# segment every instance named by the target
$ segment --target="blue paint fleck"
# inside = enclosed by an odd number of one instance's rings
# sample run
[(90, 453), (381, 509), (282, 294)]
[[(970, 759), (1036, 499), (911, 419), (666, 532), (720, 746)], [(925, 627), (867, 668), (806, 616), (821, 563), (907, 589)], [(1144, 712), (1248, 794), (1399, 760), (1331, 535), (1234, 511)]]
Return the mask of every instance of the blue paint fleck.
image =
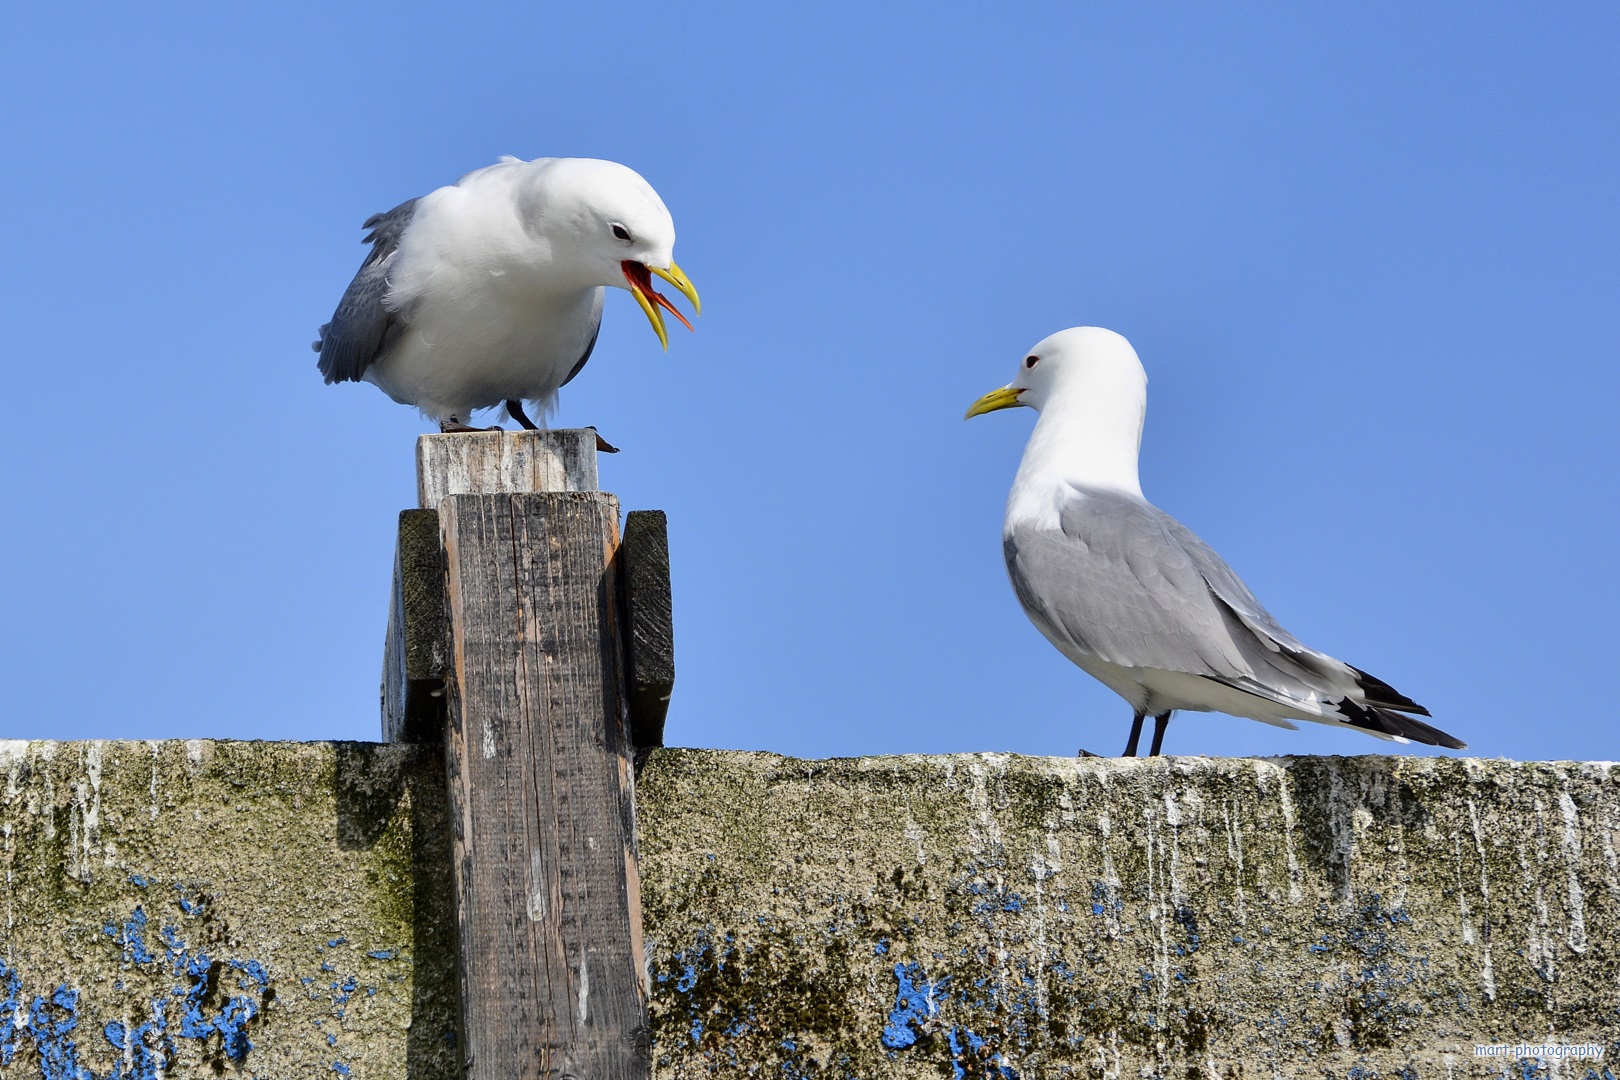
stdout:
[(371, 958), (379, 960), (393, 960), (397, 958), (399, 954), (398, 949), (391, 949), (387, 950), (375, 950), (369, 951), (366, 955)]
[(126, 967), (132, 964), (150, 964), (155, 959), (145, 944), (145, 930), (148, 919), (142, 908), (137, 906), (129, 918), (120, 929), (109, 924), (104, 927), (104, 933), (116, 942), (122, 950)]
[(936, 983), (929, 982), (920, 963), (895, 963), (893, 971), (898, 984), (895, 1005), (891, 1010), (881, 1038), (882, 1044), (890, 1050), (904, 1049), (914, 1044), (919, 1036), (918, 1026), (933, 1016), (937, 1010), (932, 997), (949, 980), (943, 979)]
[(341, 1062), (334, 1062), (330, 1070), (344, 1076), (350, 1075), (351, 1071), (349, 1067)]
[[(987, 1041), (969, 1029), (957, 1026), (948, 1033), (948, 1041), (952, 1054), (954, 1080), (966, 1080), (967, 1074), (961, 1059), (970, 1052), (976, 1059), (986, 1056)], [(1006, 1062), (1002, 1054), (994, 1053), (990, 1058), (987, 1069), (981, 1072), (976, 1066), (974, 1080), (1019, 1080), (1019, 1073)]]
[[(171, 1073), (177, 1060), (176, 1037), (201, 1039), (218, 1032), (226, 1055), (234, 1064), (242, 1065), (252, 1047), (246, 1028), (260, 1010), (257, 994), (269, 988), (269, 973), (259, 961), (212, 961), (205, 952), (189, 950), (173, 926), (165, 926), (160, 933), (165, 949), (163, 957), (158, 956), (146, 945), (147, 915), (138, 906), (122, 927), (106, 926), (103, 931), (120, 949), (126, 968), (137, 966), (177, 979), (171, 990), (149, 1001), (150, 1019), (138, 1025), (116, 1020), (102, 1025), (100, 1035), (123, 1059), (104, 1080), (150, 1080)], [(80, 1026), (80, 991), (62, 985), (24, 1005), (21, 974), (0, 959), (0, 986), (8, 995), (0, 1004), (0, 1066), (9, 1065), (29, 1043), (38, 1058), (41, 1080), (97, 1080), (96, 1074), (78, 1062), (78, 1044), (74, 1036)], [(201, 1005), (211, 977), (228, 968), (240, 972), (239, 983), (256, 997), (232, 996), (216, 1014), (206, 1016)], [(126, 980), (117, 979), (114, 987), (123, 989)]]
[(139, 874), (132, 873), (128, 876), (128, 880), (139, 888), (144, 889), (148, 887), (150, 883), (149, 879)]

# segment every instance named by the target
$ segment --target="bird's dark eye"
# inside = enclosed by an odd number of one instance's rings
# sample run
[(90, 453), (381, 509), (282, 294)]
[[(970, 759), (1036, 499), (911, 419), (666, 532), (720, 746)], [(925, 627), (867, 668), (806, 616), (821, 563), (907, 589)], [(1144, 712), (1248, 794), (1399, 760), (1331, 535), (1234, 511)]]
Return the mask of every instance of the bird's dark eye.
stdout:
[(630, 232), (622, 224), (616, 223), (611, 224), (612, 231), (616, 238), (622, 241), (629, 242), (632, 238)]
[(1039, 361), (1039, 357), (1032, 355), (1025, 358), (1024, 365), (1026, 369), (1033, 369)]

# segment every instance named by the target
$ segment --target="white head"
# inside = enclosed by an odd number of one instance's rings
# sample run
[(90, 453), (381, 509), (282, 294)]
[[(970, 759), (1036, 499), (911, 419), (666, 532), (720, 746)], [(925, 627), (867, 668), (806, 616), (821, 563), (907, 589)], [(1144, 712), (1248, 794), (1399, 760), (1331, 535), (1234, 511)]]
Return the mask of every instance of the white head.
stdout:
[(1034, 407), (1041, 415), (1026, 451), (1024, 467), (1039, 466), (1076, 483), (1119, 488), (1140, 494), (1136, 465), (1146, 407), (1146, 374), (1134, 349), (1122, 335), (1100, 327), (1077, 327), (1058, 332), (1036, 344), (1021, 360), (1016, 378), (1008, 385), (983, 396), (968, 409), (966, 418), (1018, 406)]
[(531, 234), (547, 238), (553, 250), (553, 263), (575, 267), (581, 284), (627, 288), (636, 298), (666, 348), (668, 343), (660, 307), (669, 311), (691, 328), (679, 311), (650, 285), (652, 274), (669, 281), (700, 310), (697, 290), (673, 260), (675, 229), (671, 215), (654, 189), (635, 170), (611, 161), (581, 158), (553, 158), (521, 163), (524, 173), (517, 201), (523, 225)]

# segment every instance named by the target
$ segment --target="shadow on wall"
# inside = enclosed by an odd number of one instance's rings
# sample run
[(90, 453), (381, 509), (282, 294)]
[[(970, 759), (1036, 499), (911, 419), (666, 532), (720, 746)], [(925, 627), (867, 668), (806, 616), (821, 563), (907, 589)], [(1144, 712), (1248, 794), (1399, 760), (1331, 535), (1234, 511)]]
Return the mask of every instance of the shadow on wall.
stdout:
[[(410, 923), (412, 946), (412, 1008), (406, 1050), (408, 1080), (450, 1080), (462, 1076), (459, 1048), (465, 1043), (459, 1029), (454, 900), (450, 836), (442, 755), (437, 747), (359, 742), (336, 744), (335, 796), (339, 847), (349, 850), (369, 850), (381, 843), (409, 843), (410, 894), (398, 898), (410, 907), (399, 916)], [(409, 814), (407, 830), (391, 829), (399, 813)], [(393, 895), (385, 883), (379, 883), (375, 896)]]

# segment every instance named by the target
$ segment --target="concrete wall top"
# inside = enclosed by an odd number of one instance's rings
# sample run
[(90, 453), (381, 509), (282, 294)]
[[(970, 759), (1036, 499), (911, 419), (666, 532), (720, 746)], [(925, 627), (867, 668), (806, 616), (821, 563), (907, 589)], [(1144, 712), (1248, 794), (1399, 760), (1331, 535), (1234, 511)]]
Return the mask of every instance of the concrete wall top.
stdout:
[[(1390, 757), (1273, 759), (1039, 759), (992, 755), (804, 761), (751, 753), (659, 749), (644, 763), (636, 789), (657, 1076), (712, 1077), (1333, 1077), (1602, 1076), (1620, 1054), (1620, 776), (1611, 765)], [(453, 946), (443, 774), (435, 751), (370, 743), (0, 743), (4, 934), (0, 957), (0, 1077), (94, 1080), (171, 1076), (447, 1078), (457, 1075)], [(1594, 1044), (1606, 1059), (1475, 1058), (1476, 1043)]]
[(1620, 858), (1620, 776), (1611, 765), (1396, 757), (1245, 759), (1041, 759), (994, 755), (799, 761), (758, 754), (670, 751), (654, 754), (639, 783), (645, 921), (653, 949), (658, 1056), (666, 1076), (880, 1077), (1348, 1077), (1609, 1076), (1595, 1059), (1566, 1059), (1549, 1074), (1524, 1055), (1477, 1059), (1476, 1043), (1596, 1044), (1613, 1070), (1620, 1055)]

